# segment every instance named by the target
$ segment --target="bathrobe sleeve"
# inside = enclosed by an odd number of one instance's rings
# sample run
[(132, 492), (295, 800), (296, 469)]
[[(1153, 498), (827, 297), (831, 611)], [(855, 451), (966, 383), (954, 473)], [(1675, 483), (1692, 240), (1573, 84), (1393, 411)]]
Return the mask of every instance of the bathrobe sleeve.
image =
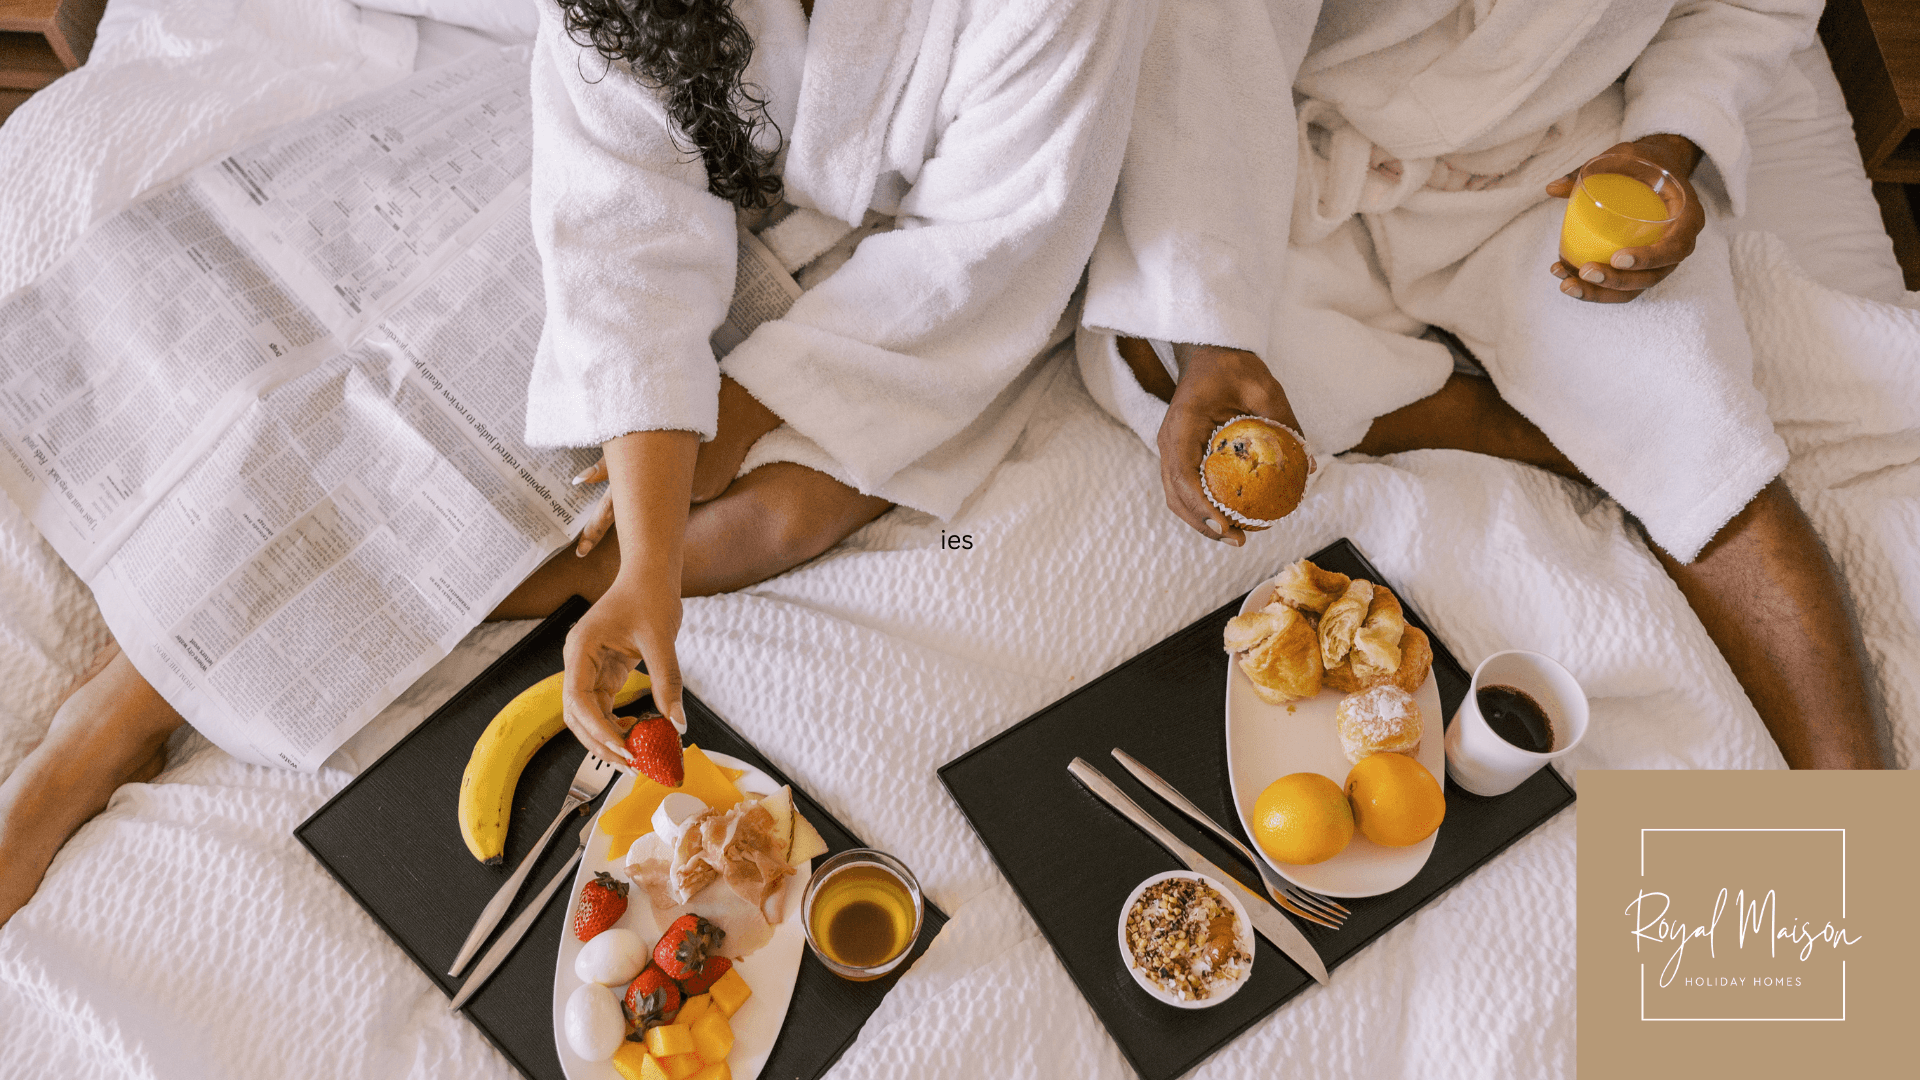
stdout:
[(1275, 298), (1280, 294), (1293, 204), (1298, 135), (1291, 87), (1312, 35), (1318, 3), (1258, 0), (1179, 0), (1162, 4), (1146, 48), (1130, 137), (1115, 198), (1092, 259), (1083, 324), (1092, 329), (1136, 337), (1238, 348), (1265, 356)]
[(1654, 134), (1680, 134), (1702, 148), (1732, 213), (1743, 213), (1751, 149), (1746, 136), (1746, 118), (1767, 99), (1788, 63), (1791, 53), (1811, 43), (1823, 5), (1821, 0), (1682, 0), (1627, 73), (1623, 140)]
[(1095, 242), (1118, 173), (1150, 6), (1138, 0), (1008, 0), (978, 5), (957, 32), (928, 157), (902, 200), (894, 230), (865, 238), (847, 263), (800, 298), (783, 318), (762, 324), (724, 360), (722, 369), (790, 425), (833, 457), (859, 489), (868, 493), (972, 423), (1037, 355), (1060, 320)]
[(535, 242), (541, 258), (547, 309), (529, 388), (525, 438), (535, 446), (591, 446), (637, 430), (689, 430), (711, 439), (716, 430), (719, 375), (708, 337), (726, 316), (735, 282), (736, 236), (732, 206), (709, 193), (699, 156), (676, 149), (662, 105), (636, 79), (565, 35), (555, 4), (544, 3), (531, 66), (533, 121), (531, 209)]

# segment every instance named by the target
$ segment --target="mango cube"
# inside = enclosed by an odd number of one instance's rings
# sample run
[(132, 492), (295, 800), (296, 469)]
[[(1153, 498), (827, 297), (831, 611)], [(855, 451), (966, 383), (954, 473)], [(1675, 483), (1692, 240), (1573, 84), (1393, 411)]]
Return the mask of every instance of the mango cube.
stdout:
[(652, 1055), (648, 1054), (641, 1043), (626, 1040), (612, 1058), (612, 1064), (623, 1080), (672, 1080)]
[(716, 1008), (707, 1010), (692, 1026), (694, 1044), (701, 1059), (710, 1065), (724, 1062), (734, 1042), (734, 1036), (726, 1015)]
[(661, 1066), (671, 1080), (687, 1080), (702, 1070), (706, 1066), (695, 1052), (659, 1059)]
[(689, 1080), (731, 1080), (730, 1068), (724, 1060), (706, 1066), (699, 1072), (693, 1075)]
[(731, 968), (709, 988), (712, 1005), (731, 1018), (752, 994), (751, 989), (739, 972), (737, 968)]
[(713, 1000), (707, 993), (697, 996), (686, 998), (674, 1020), (674, 1024), (689, 1027), (713, 1005)]
[(657, 1026), (647, 1030), (644, 1041), (646, 1050), (656, 1058), (663, 1058), (695, 1052), (695, 1040), (691, 1027), (678, 1023), (671, 1025)]
[(618, 1049), (611, 1060), (613, 1067), (624, 1080), (640, 1080), (642, 1066), (648, 1055), (641, 1044), (626, 1040)]

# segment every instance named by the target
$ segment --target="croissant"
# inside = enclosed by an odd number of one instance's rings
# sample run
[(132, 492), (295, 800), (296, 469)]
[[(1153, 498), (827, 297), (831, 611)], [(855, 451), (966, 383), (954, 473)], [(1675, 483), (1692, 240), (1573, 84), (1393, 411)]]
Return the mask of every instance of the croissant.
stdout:
[(1298, 615), (1289, 609), (1271, 607), (1237, 616), (1227, 622), (1223, 635), (1224, 648), (1231, 653), (1240, 653), (1253, 649), (1262, 642), (1276, 634), (1286, 625), (1285, 615)]
[(1355, 635), (1367, 618), (1374, 591), (1372, 583), (1362, 579), (1351, 580), (1342, 596), (1329, 605), (1320, 620), (1318, 634), (1324, 667), (1335, 667), (1344, 662), (1353, 645)]
[(1352, 658), (1354, 677), (1365, 686), (1378, 685), (1392, 677), (1401, 664), (1401, 639), (1407, 628), (1403, 610), (1397, 599), (1386, 586), (1376, 586), (1366, 620), (1354, 636)]
[[(1275, 705), (1313, 697), (1320, 692), (1322, 668), (1317, 638), (1309, 621), (1297, 611), (1284, 608), (1277, 612), (1269, 610), (1238, 617), (1229, 624), (1228, 641), (1244, 641), (1259, 629), (1271, 629), (1270, 633), (1246, 650), (1238, 650), (1238, 663), (1262, 699)], [(1234, 624), (1240, 623), (1237, 633)]]
[(1350, 583), (1349, 576), (1333, 571), (1325, 570), (1308, 560), (1302, 559), (1287, 567), (1274, 579), (1274, 601), (1295, 609), (1316, 614), (1323, 612), (1346, 591)]
[(1433, 653), (1428, 635), (1417, 628), (1408, 626), (1400, 644), (1401, 660), (1393, 676), (1394, 683), (1411, 695), (1415, 693), (1426, 681), (1431, 670), (1433, 659)]

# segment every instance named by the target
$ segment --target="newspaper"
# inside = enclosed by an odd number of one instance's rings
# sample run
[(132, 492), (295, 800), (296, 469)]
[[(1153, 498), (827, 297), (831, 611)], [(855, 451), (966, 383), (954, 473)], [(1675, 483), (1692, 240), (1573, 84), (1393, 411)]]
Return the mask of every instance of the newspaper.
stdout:
[[(92, 589), (111, 630), (142, 674), (201, 732), (239, 758), (313, 769), (448, 651), (533, 570), (572, 539), (597, 492), (570, 485), (595, 451), (535, 449), (522, 443), (526, 390), (544, 315), (542, 281), (529, 221), (530, 110), (526, 51), (504, 48), (425, 73), (329, 113), (295, 123), (195, 171), (99, 223), (43, 278), (0, 303), (0, 486)], [(790, 305), (800, 291), (770, 254), (742, 259), (744, 291), (715, 339), (736, 342)]]

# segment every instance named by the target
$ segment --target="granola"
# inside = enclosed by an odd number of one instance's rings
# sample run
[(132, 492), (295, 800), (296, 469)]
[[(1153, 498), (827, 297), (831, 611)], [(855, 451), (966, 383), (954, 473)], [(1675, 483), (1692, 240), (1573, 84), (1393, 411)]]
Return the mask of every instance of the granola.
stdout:
[(1214, 888), (1189, 878), (1169, 878), (1145, 888), (1127, 915), (1126, 938), (1134, 966), (1147, 978), (1171, 996), (1185, 1000), (1205, 1000), (1218, 988), (1237, 982), (1250, 967), (1251, 958), (1241, 946), (1234, 909)]

